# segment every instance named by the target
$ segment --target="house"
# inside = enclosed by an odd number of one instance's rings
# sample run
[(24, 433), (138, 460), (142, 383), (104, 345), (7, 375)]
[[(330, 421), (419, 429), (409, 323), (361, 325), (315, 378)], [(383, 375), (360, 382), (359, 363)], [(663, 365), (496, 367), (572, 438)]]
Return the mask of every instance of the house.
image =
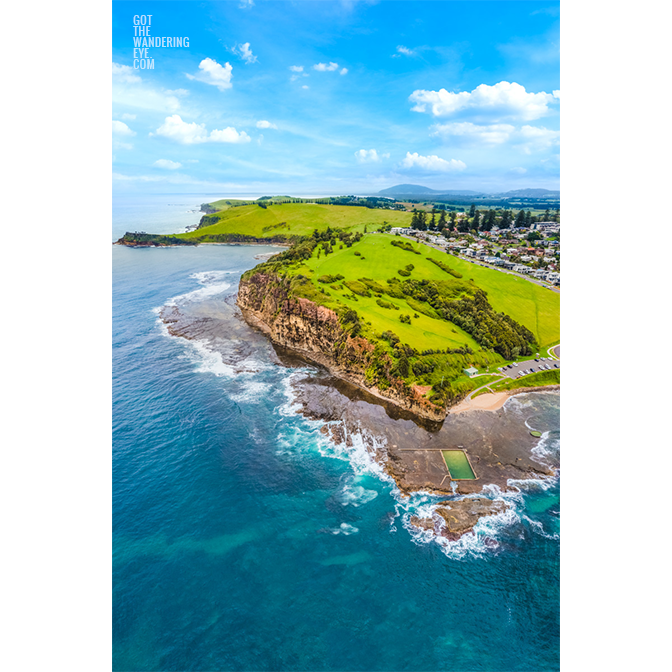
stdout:
[(478, 373), (477, 369), (473, 367), (471, 367), (463, 369), (463, 372), (471, 378), (472, 377)]

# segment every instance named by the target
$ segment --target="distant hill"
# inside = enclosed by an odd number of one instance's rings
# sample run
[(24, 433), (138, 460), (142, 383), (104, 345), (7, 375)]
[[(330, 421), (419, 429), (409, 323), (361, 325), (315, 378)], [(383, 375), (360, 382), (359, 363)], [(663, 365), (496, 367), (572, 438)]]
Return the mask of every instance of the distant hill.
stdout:
[(377, 195), (394, 197), (396, 196), (451, 195), (480, 195), (483, 193), (470, 190), (438, 190), (429, 188), (421, 185), (401, 184), (379, 191)]
[(560, 192), (556, 190), (549, 190), (541, 188), (530, 188), (526, 189), (520, 189), (497, 194), (500, 198), (560, 198)]

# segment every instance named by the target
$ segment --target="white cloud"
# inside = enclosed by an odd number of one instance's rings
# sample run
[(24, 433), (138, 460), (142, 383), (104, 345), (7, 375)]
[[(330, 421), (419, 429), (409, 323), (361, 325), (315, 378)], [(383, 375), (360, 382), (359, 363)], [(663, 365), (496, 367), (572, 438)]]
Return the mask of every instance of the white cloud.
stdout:
[(517, 134), (517, 142), (515, 143), (524, 153), (529, 154), (535, 151), (540, 151), (548, 149), (555, 145), (559, 144), (560, 135), (560, 131), (539, 127), (524, 125)]
[(122, 65), (112, 62), (112, 74), (114, 79), (123, 83), (138, 83), (142, 81), (140, 77), (134, 73), (134, 69), (129, 66)]
[(243, 59), (248, 64), (257, 62), (257, 58), (252, 52), (250, 48), (250, 43), (248, 42), (237, 46), (232, 49), (233, 53), (240, 55)]
[(452, 159), (447, 161), (435, 155), (425, 156), (419, 155), (417, 152), (412, 154), (408, 151), (401, 163), (402, 167), (407, 168), (418, 168), (425, 171), (432, 172), (447, 172), (460, 171), (466, 169), (466, 164), (459, 160)]
[(254, 6), (254, 0), (241, 0), (241, 5), (240, 3), (239, 8), (244, 9), (248, 9)]
[(304, 68), (303, 66), (289, 66), (289, 70), (293, 72), (297, 72), (298, 73), (303, 72)]
[(492, 119), (517, 118), (528, 120), (536, 119), (548, 113), (548, 104), (556, 100), (552, 94), (541, 92), (537, 93), (527, 92), (521, 84), (503, 81), (491, 86), (482, 83), (471, 92), (452, 93), (443, 88), (438, 91), (415, 90), (408, 99), (416, 105), (411, 110), (419, 112), (429, 112), (436, 117), (448, 116), (463, 112)]
[(117, 120), (112, 120), (112, 130), (113, 134), (120, 136), (134, 136), (137, 134), (129, 128), (125, 123)]
[(522, 167), (513, 167), (510, 172), (516, 174), (522, 175), (526, 173), (527, 173), (527, 169), (526, 169)]
[(222, 66), (214, 60), (209, 58), (206, 58), (200, 62), (199, 67), (200, 72), (195, 75), (186, 74), (189, 79), (198, 81), (215, 86), (221, 91), (231, 88), (232, 66), (227, 62)]
[(477, 125), (470, 122), (457, 122), (445, 124), (436, 124), (430, 127), (430, 135), (436, 137), (440, 137), (444, 139), (454, 138), (458, 138), (463, 141), (488, 144), (492, 145), (506, 142), (515, 130), (514, 126), (507, 124)]
[(304, 85), (303, 84), (302, 89), (306, 89), (306, 90), (310, 88), (308, 85)]
[(334, 71), (338, 69), (338, 63), (330, 62), (329, 64), (319, 63), (312, 66), (314, 70), (323, 72), (326, 71)]
[(344, 75), (348, 73), (348, 69), (344, 67), (344, 68), (341, 69), (339, 74), (342, 75)]
[(397, 50), (398, 54), (406, 55), (407, 56), (411, 56), (415, 55), (415, 51), (412, 50), (402, 45), (398, 45), (400, 46), (397, 46)]
[(152, 164), (156, 167), (172, 170), (179, 169), (177, 168), (183, 167), (181, 163), (170, 160), (164, 159), (160, 159), (156, 161)]
[(232, 126), (221, 130), (213, 130), (208, 134), (205, 124), (189, 123), (183, 121), (179, 115), (175, 114), (166, 118), (163, 125), (157, 129), (156, 134), (182, 144), (200, 144), (210, 142), (236, 143), (245, 143), (250, 141), (250, 137), (243, 131), (239, 133)]
[[(170, 90), (155, 90), (147, 88), (142, 84), (142, 80), (131, 67), (113, 63), (112, 68), (114, 86), (112, 94), (113, 103), (118, 106), (146, 109), (162, 112), (173, 112), (180, 109), (180, 102), (177, 96), (183, 96), (189, 93), (186, 89)], [(135, 119), (134, 115), (122, 115), (123, 119)]]
[(256, 127), (262, 129), (278, 129), (277, 125), (265, 120), (261, 120), (256, 122)]
[(366, 149), (361, 149), (354, 153), (354, 154), (358, 162), (361, 163), (379, 162), (382, 158), (389, 158), (390, 154), (388, 153), (379, 155), (375, 149), (365, 150)]
[(228, 127), (221, 130), (212, 130), (209, 137), (209, 142), (220, 142), (225, 143), (240, 144), (249, 142), (251, 138), (242, 130), (239, 134), (234, 127)]
[(559, 101), (560, 97), (560, 90), (553, 90), (553, 94), (554, 98), (558, 99)]
[(457, 122), (445, 124), (436, 124), (430, 127), (431, 135), (453, 143), (479, 145), (496, 145), (508, 143), (527, 154), (547, 149), (559, 143), (560, 132), (542, 127), (536, 127), (525, 125), (517, 129), (513, 125), (505, 124), (477, 125), (470, 122)]
[(168, 94), (168, 92), (157, 91), (136, 85), (130, 86), (120, 84), (113, 87), (113, 104), (120, 106), (145, 109), (165, 113), (175, 112), (180, 110), (180, 101), (177, 96)]
[(121, 119), (126, 120), (134, 120), (136, 119), (136, 115), (134, 114), (125, 113), (121, 115)]

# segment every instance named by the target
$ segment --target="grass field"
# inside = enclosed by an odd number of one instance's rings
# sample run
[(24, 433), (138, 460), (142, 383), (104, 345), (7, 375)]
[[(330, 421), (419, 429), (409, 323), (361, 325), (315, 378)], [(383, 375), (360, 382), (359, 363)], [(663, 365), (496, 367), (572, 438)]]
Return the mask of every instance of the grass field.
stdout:
[[(342, 206), (302, 203), (272, 204), (263, 209), (257, 205), (247, 205), (228, 208), (209, 216), (217, 220), (214, 224), (183, 234), (177, 234), (181, 238), (197, 238), (202, 236), (235, 233), (262, 238), (272, 237), (281, 234), (287, 236), (308, 236), (316, 229), (322, 231), (328, 227), (356, 232), (363, 232), (366, 225), (371, 232), (386, 222), (394, 226), (410, 226), (411, 213), (353, 206)], [(226, 203), (218, 201), (211, 205), (218, 208)]]
[[(471, 263), (418, 243), (410, 244), (422, 254), (416, 254), (391, 246), (390, 241), (407, 240), (387, 234), (376, 234), (367, 236), (350, 248), (336, 249), (331, 255), (318, 257), (314, 256), (304, 264), (312, 271), (315, 287), (319, 286), (316, 280), (318, 276), (343, 274), (348, 280), (366, 276), (385, 285), (385, 280), (391, 277), (403, 278), (396, 272), (409, 264), (414, 264), (413, 279), (455, 282), (456, 288), (461, 283), (434, 264), (427, 261), (426, 257), (438, 259), (463, 275), (461, 282), (473, 280), (476, 285), (487, 292), (489, 302), (496, 311), (506, 313), (532, 331), (541, 348), (559, 342), (559, 294), (521, 278)], [(449, 323), (421, 315), (410, 325), (400, 324), (398, 315), (377, 306), (375, 298), (358, 297), (357, 302), (350, 298), (353, 292), (345, 291), (336, 292), (328, 287), (330, 293), (357, 310), (362, 308), (372, 315), (371, 319), (381, 330), (391, 329), (403, 339), (419, 343), (417, 347), (454, 347), (468, 342), (473, 349), (479, 348), (469, 335)], [(396, 303), (402, 312), (412, 311), (406, 301), (385, 297), (386, 301)]]
[(560, 295), (525, 279), (491, 268), (487, 268), (432, 249), (436, 257), (444, 260), (467, 278), (473, 279), (476, 284), (487, 292), (489, 301), (495, 310), (507, 314), (528, 328), (535, 336), (540, 348), (547, 347), (560, 341)]
[(222, 211), (227, 210), (240, 204), (248, 203), (248, 204), (253, 202), (251, 201), (236, 199), (223, 199), (207, 204), (218, 211)]
[(498, 383), (493, 386), (493, 390), (500, 391), (529, 387), (535, 387), (560, 384), (560, 370), (552, 370), (550, 371), (543, 371), (534, 373), (521, 378), (508, 381), (509, 382)]
[[(323, 275), (344, 275), (347, 281), (365, 277), (387, 286), (386, 280), (391, 277), (402, 279), (396, 272), (411, 263), (416, 267), (411, 276), (417, 279), (452, 280), (449, 275), (423, 257), (392, 246), (389, 242), (396, 237), (383, 234), (366, 235), (350, 248), (344, 247), (325, 257), (315, 255), (305, 263), (295, 267), (292, 272), (310, 276), (316, 288), (325, 290), (328, 295), (363, 315), (374, 331), (381, 333), (388, 330), (397, 334), (402, 342), (412, 343), (418, 350), (461, 347), (468, 344), (475, 352), (481, 348), (471, 336), (455, 325), (444, 320), (432, 318), (413, 309), (405, 299), (399, 299), (386, 295), (382, 297), (386, 303), (393, 304), (398, 310), (384, 308), (378, 305), (376, 296), (369, 297), (357, 296), (339, 281), (335, 286), (318, 283), (317, 278)], [(399, 319), (400, 314), (411, 314), (411, 324), (402, 323)], [(502, 360), (493, 354), (493, 359)]]

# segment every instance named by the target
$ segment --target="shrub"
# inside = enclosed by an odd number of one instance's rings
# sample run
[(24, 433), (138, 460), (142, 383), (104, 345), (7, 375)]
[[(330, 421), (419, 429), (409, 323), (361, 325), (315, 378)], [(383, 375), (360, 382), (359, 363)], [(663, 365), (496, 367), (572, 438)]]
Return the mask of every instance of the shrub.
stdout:
[(410, 272), (406, 270), (402, 269), (400, 269), (396, 272), (403, 277), (407, 277), (410, 276)]
[(326, 284), (332, 284), (344, 279), (344, 276), (339, 274), (335, 276), (331, 275), (323, 275), (318, 278), (318, 282)]

